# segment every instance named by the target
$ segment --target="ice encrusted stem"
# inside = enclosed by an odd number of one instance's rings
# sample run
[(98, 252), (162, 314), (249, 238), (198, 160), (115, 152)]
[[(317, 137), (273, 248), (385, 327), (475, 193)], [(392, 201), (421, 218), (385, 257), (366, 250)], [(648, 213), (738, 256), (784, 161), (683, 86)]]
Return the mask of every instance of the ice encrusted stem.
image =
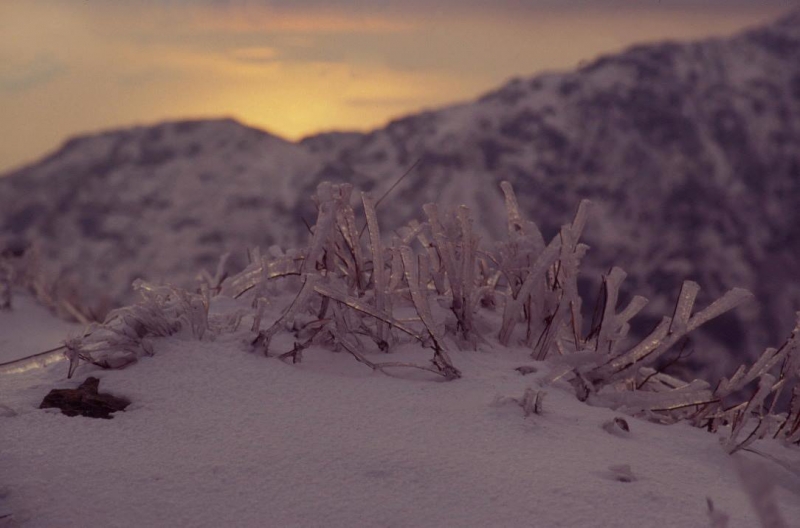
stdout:
[[(373, 265), (373, 270), (372, 274), (374, 286), (374, 292), (376, 308), (379, 313), (385, 313), (387, 310), (387, 286), (385, 265), (383, 251), (383, 246), (380, 237), (380, 232), (373, 198), (366, 193), (362, 193), (362, 201), (367, 222), (370, 242), (370, 249)], [(388, 341), (388, 326), (382, 321), (378, 321), (377, 336), (380, 341)]]
[(432, 340), (435, 353), (433, 361), (437, 368), (449, 379), (454, 379), (462, 377), (460, 371), (454, 367), (448, 353), (443, 339), (433, 318), (427, 299), (423, 294), (420, 285), (417, 259), (410, 247), (405, 246), (400, 249), (413, 304)]

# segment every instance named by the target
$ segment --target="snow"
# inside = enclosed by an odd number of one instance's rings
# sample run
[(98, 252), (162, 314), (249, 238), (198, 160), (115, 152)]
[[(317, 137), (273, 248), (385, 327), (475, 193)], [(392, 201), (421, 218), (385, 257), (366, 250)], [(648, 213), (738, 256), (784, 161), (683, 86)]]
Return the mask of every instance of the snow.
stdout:
[(77, 335), (82, 329), (81, 325), (68, 323), (54, 317), (43, 307), (27, 296), (22, 295), (13, 296), (12, 311), (0, 311), (0, 364), (12, 361), (45, 351), (60, 346), (62, 340), (70, 334)]
[[(657, 425), (579, 402), (568, 385), (539, 386), (552, 367), (530, 360), (528, 352), (487, 344), (451, 355), (464, 378), (448, 382), (425, 373), (397, 371), (393, 377), (369, 370), (346, 354), (312, 347), (304, 351), (302, 363), (292, 364), (247, 352), (248, 330), (206, 341), (177, 336), (156, 340), (156, 353), (123, 370), (105, 371), (83, 364), (72, 380), (66, 380), (66, 361), (29, 371), (0, 373), (0, 527), (81, 526), (214, 526), (375, 526), (710, 527), (706, 497), (713, 499), (715, 509), (730, 516), (730, 528), (759, 526), (736, 472), (737, 459), (759, 466), (777, 483), (776, 497), (785, 519), (800, 519), (800, 451), (769, 441), (754, 446), (781, 465), (748, 451), (727, 456), (715, 435), (684, 425)], [(72, 330), (22, 298), (14, 312), (0, 312), (0, 358), (46, 347)], [(109, 421), (65, 416), (54, 410), (38, 410), (38, 403), (51, 388), (75, 388), (89, 375), (100, 378), (100, 391), (130, 398), (132, 405)], [(514, 400), (530, 388), (545, 391), (542, 414), (527, 416)], [(408, 345), (393, 352), (391, 360), (421, 362), (424, 352)], [(610, 424), (618, 416), (630, 425), (630, 434)], [(514, 368), (533, 365), (537, 372), (523, 376)], [(219, 309), (233, 309), (230, 301)]]

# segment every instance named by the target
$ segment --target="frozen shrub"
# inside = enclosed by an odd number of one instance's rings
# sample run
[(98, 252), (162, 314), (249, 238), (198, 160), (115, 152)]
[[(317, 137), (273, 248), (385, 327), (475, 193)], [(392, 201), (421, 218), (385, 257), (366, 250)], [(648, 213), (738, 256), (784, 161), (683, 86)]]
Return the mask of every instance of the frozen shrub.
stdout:
[[(713, 392), (713, 400), (702, 408), (693, 418), (694, 423), (715, 432), (722, 426), (728, 426), (730, 431), (725, 447), (731, 453), (747, 447), (756, 440), (769, 436), (781, 439), (788, 443), (800, 444), (800, 313), (798, 313), (798, 323), (791, 335), (779, 349), (767, 348), (755, 363), (749, 367), (742, 365), (730, 379), (722, 378)], [(758, 382), (750, 396), (737, 403), (731, 401), (734, 395), (743, 391), (754, 382)], [(778, 412), (780, 400), (783, 396), (788, 396), (788, 403), (782, 411)]]
[[(752, 294), (736, 287), (700, 311), (694, 309), (700, 286), (690, 280), (682, 284), (675, 307), (644, 339), (630, 336), (631, 321), (647, 304), (645, 297), (635, 296), (624, 306), (619, 306), (619, 290), (627, 274), (615, 266), (605, 276), (590, 328), (583, 330), (584, 304), (576, 286), (581, 262), (589, 248), (579, 241), (589, 218), (590, 202), (581, 202), (571, 223), (565, 224), (554, 238), (546, 242), (536, 224), (522, 217), (511, 184), (502, 183), (508, 217), (508, 237), (492, 251), (480, 250), (467, 207), (444, 211), (434, 204), (424, 204), (424, 220), (413, 220), (388, 238), (380, 229), (376, 200), (364, 192), (360, 196), (363, 220), (355, 213), (352, 185), (323, 182), (313, 197), (318, 212), (306, 247), (287, 251), (252, 249), (248, 267), (233, 276), (226, 276), (224, 257), (214, 274), (201, 273), (200, 294), (136, 281), (142, 300), (135, 305), (111, 312), (103, 324), (92, 326), (84, 337), (66, 343), (72, 372), (80, 359), (105, 367), (117, 367), (152, 351), (151, 338), (182, 333), (200, 340), (238, 329), (244, 313), (213, 317), (208, 314), (212, 297), (218, 295), (249, 300), (251, 323), (249, 340), (253, 351), (298, 363), (311, 345), (345, 351), (367, 367), (384, 372), (397, 368), (418, 368), (452, 380), (460, 377), (456, 351), (496, 337), (501, 346), (524, 346), (534, 360), (548, 360), (555, 366), (550, 382), (561, 378), (572, 384), (579, 398), (665, 423), (686, 420), (708, 429), (729, 428), (728, 451), (742, 450), (759, 437), (774, 436), (790, 443), (800, 443), (800, 360), (798, 328), (780, 349), (768, 349), (755, 364), (712, 387), (706, 381), (684, 381), (658, 371), (665, 358), (696, 328), (751, 299)], [(433, 351), (429, 365), (375, 360), (410, 341)], [(543, 392), (530, 390), (520, 401), (526, 413), (539, 413)], [(758, 384), (750, 396), (737, 403), (734, 399), (752, 384)], [(779, 399), (788, 399), (788, 408), (779, 412)], [(263, 321), (278, 310), (270, 325)], [(288, 292), (292, 301), (280, 307)]]
[(68, 377), (72, 376), (81, 359), (104, 368), (120, 368), (134, 361), (141, 355), (153, 355), (152, 339), (183, 332), (196, 339), (211, 339), (220, 332), (236, 330), (243, 314), (239, 313), (224, 317), (210, 318), (208, 290), (203, 294), (193, 294), (174, 287), (153, 285), (137, 279), (132, 287), (140, 293), (141, 299), (137, 304), (111, 311), (103, 323), (90, 325), (83, 337), (69, 340), (65, 343), (67, 356), (70, 361)]

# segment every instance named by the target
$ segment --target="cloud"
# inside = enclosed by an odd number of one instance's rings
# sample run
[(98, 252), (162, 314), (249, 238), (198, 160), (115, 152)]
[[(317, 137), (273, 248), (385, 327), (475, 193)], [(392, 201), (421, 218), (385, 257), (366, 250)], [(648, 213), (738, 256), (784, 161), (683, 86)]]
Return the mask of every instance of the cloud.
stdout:
[(260, 63), (271, 62), (277, 58), (279, 54), (277, 49), (270, 47), (260, 46), (262, 47), (254, 47), (238, 48), (231, 51), (228, 54), (234, 61), (248, 63)]
[[(438, 0), (434, 2), (427, 0), (385, 0), (378, 2), (370, 0), (209, 0), (203, 0), (200, 4), (222, 10), (267, 8), (279, 11), (297, 11), (322, 10), (378, 13), (403, 12), (423, 14), (444, 10), (448, 11), (468, 9), (480, 9), (492, 11), (523, 9), (573, 9), (626, 7), (631, 8), (694, 8), (703, 9), (711, 7), (759, 7), (767, 5), (792, 7), (800, 5), (799, 0), (559, 0)], [(184, 0), (184, 4), (197, 4), (197, 0)]]
[[(591, 5), (636, 6), (643, 5), (647, 7), (662, 6), (666, 4), (688, 6), (706, 6), (745, 5), (758, 6), (766, 4), (783, 4), (787, 5), (798, 4), (797, 0), (439, 0), (434, 4), (453, 7), (468, 6), (480, 6), (500, 9), (514, 7), (552, 7), (556, 6), (579, 7), (587, 7)], [(274, 9), (297, 8), (339, 8), (362, 10), (366, 8), (377, 9), (409, 6), (415, 9), (425, 6), (429, 8), (434, 5), (430, 0), (383, 0), (379, 2), (371, 0), (179, 0), (173, 4), (194, 5), (203, 5), (222, 9), (246, 7), (266, 7)], [(158, 4), (164, 0), (151, 0), (151, 3)]]
[(0, 91), (13, 93), (26, 91), (46, 85), (65, 73), (67, 69), (65, 64), (50, 54), (41, 54), (28, 61), (0, 55)]
[(342, 33), (358, 33), (381, 34), (408, 31), (414, 29), (414, 25), (404, 18), (395, 15), (387, 16), (373, 9), (358, 10), (347, 7), (340, 8), (327, 6), (323, 4), (305, 6), (301, 4), (277, 8), (273, 6), (250, 3), (230, 3), (226, 2), (193, 9), (189, 23), (192, 27), (200, 29), (239, 33), (257, 33), (272, 32), (289, 34)]
[(406, 107), (425, 104), (429, 102), (428, 98), (388, 97), (356, 97), (343, 100), (345, 105), (352, 107), (366, 107), (371, 108), (382, 107), (386, 108), (397, 107)]

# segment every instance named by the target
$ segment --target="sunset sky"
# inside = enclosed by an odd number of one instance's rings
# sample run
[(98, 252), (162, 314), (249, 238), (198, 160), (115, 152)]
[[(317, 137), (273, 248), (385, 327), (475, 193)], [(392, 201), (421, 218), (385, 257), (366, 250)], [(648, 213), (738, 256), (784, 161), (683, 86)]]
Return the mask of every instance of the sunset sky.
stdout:
[(741, 28), (771, 20), (800, 3), (796, 0), (604, 0), (579, 2), (567, 0), (395, 0), (375, 1), (93, 0), (0, 0), (0, 174), (41, 156), (74, 134), (180, 118), (230, 116), (290, 139), (330, 129), (370, 129), (386, 123), (389, 119), (425, 108), (471, 99), (515, 76), (527, 76), (546, 70), (571, 68), (602, 53), (616, 51), (636, 42), (730, 34)]

